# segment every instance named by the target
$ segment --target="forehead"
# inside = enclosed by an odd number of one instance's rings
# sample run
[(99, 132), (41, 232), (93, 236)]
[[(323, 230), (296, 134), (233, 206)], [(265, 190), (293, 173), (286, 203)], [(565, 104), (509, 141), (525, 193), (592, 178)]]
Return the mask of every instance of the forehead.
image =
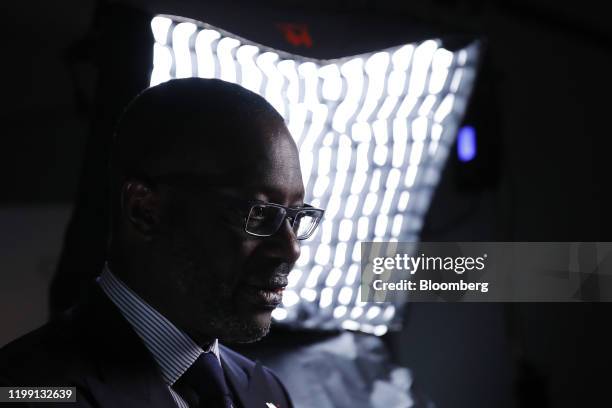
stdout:
[(242, 168), (244, 172), (244, 186), (250, 193), (264, 195), (267, 200), (279, 202), (303, 200), (304, 189), (297, 148), (287, 132), (283, 137), (271, 138), (260, 142), (258, 146), (244, 156), (245, 160)]
[(279, 203), (293, 202), (303, 200), (304, 190), (297, 148), (284, 123), (260, 122), (245, 126), (228, 126), (219, 130), (213, 135), (206, 135), (215, 139), (200, 144), (200, 148), (193, 152), (193, 164), (200, 174), (216, 175), (220, 186), (231, 188), (252, 196)]

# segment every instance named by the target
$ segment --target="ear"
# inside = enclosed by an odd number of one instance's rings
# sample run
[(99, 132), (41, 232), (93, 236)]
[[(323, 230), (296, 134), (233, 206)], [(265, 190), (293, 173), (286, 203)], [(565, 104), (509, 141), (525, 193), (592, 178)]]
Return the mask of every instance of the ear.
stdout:
[(161, 209), (161, 200), (158, 192), (143, 181), (130, 179), (124, 182), (121, 195), (123, 216), (129, 223), (132, 227), (142, 234), (148, 236), (152, 235), (157, 229), (159, 224)]

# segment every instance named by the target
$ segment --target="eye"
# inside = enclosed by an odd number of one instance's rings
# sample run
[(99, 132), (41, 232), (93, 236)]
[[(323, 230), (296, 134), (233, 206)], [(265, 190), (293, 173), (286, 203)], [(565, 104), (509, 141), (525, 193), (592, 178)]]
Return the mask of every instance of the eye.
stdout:
[(256, 220), (260, 221), (264, 219), (265, 215), (265, 211), (263, 207), (259, 206), (255, 206), (251, 209), (250, 218)]

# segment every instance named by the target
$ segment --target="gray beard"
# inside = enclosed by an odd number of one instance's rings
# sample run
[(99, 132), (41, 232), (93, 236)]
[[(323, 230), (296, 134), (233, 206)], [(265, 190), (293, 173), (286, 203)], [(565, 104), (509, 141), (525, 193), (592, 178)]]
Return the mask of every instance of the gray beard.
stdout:
[(264, 326), (258, 324), (254, 321), (250, 321), (235, 312), (230, 301), (232, 292), (231, 287), (224, 282), (218, 282), (209, 286), (213, 293), (209, 289), (207, 299), (212, 300), (206, 304), (206, 325), (210, 327), (211, 333), (218, 333), (217, 336), (221, 341), (231, 343), (249, 343), (257, 341), (267, 335), (270, 329), (270, 323)]
[(209, 259), (202, 259), (202, 253), (193, 254), (191, 244), (185, 242), (185, 236), (175, 234), (173, 230), (169, 228), (163, 238), (156, 242), (154, 252), (168, 258), (173, 271), (167, 271), (176, 277), (167, 284), (174, 285), (176, 297), (173, 301), (181, 303), (186, 310), (180, 310), (182, 327), (197, 343), (204, 342), (212, 336), (224, 342), (237, 343), (250, 343), (259, 340), (270, 332), (270, 321), (262, 325), (241, 315), (235, 311), (232, 300), (233, 292), (233, 286), (231, 282), (214, 273), (215, 267)]
[[(184, 320), (189, 326), (188, 333), (198, 344), (200, 339), (206, 339), (212, 336), (224, 342), (233, 343), (249, 343), (257, 341), (267, 335), (270, 329), (271, 321), (263, 326), (236, 313), (232, 304), (232, 287), (228, 282), (220, 280), (218, 276), (209, 272), (203, 286), (202, 277), (207, 271), (205, 266), (200, 267), (199, 262), (193, 260), (186, 246), (182, 245), (175, 241), (166, 243), (166, 251), (170, 250), (168, 254), (172, 259), (172, 263), (175, 267), (173, 272), (176, 276), (176, 284), (179, 290), (189, 301), (192, 306), (186, 312), (193, 316), (194, 312), (198, 314), (197, 322)], [(194, 328), (194, 322), (198, 326)], [(159, 250), (163, 250), (162, 246)]]

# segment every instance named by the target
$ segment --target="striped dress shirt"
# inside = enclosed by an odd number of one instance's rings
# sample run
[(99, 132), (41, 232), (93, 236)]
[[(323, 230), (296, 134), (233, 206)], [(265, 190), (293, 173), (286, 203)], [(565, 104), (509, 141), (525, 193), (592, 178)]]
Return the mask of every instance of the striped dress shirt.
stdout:
[(213, 352), (220, 363), (218, 342), (217, 338), (207, 350), (203, 349), (198, 345), (186, 334), (175, 326), (166, 318), (141, 298), (124, 283), (111, 272), (106, 264), (103, 271), (96, 280), (103, 291), (118, 308), (123, 316), (142, 340), (159, 367), (163, 380), (167, 385), (170, 393), (179, 408), (190, 408), (184, 400), (171, 386), (179, 379), (202, 353)]

